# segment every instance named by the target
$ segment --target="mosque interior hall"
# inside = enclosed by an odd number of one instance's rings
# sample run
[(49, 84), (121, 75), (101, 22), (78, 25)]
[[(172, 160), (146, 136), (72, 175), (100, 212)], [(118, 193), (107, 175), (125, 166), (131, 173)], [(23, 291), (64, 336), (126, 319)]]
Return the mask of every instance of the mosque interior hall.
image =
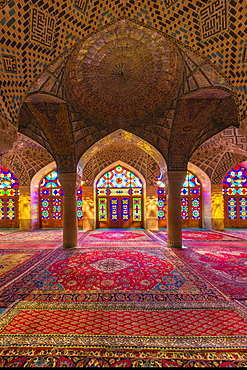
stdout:
[(0, 0), (1, 49), (0, 54), (0, 367), (247, 367), (247, 67), (247, 4), (245, 0)]

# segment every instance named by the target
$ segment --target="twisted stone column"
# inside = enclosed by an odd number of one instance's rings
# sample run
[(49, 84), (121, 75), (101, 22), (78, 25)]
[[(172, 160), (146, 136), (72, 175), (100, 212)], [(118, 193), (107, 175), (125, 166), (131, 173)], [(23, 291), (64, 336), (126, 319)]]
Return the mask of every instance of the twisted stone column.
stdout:
[(59, 180), (61, 184), (64, 193), (63, 204), (63, 248), (72, 248), (77, 246), (78, 225), (77, 216), (77, 190), (80, 184), (80, 180), (77, 173), (59, 173)]
[(182, 229), (181, 210), (180, 199), (181, 195), (181, 190), (184, 180), (186, 176), (186, 171), (168, 171), (168, 183), (167, 206), (167, 222), (168, 244), (169, 247), (182, 248)]

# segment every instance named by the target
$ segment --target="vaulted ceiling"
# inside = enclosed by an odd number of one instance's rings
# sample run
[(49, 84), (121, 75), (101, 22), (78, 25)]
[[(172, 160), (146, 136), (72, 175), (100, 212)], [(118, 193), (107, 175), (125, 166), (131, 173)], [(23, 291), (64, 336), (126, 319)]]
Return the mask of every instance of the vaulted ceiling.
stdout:
[(188, 161), (202, 143), (228, 127), (237, 127), (246, 116), (246, 69), (247, 55), (244, 1), (222, 0), (200, 0), (182, 1), (174, 0), (118, 1), (103, 0), (99, 1), (67, 0), (53, 1), (37, 0), (12, 2), (0, 1), (1, 11), (0, 24), (2, 35), (0, 64), (1, 82), (1, 115), (19, 128), (19, 132), (31, 138), (44, 147), (56, 161), (60, 171), (67, 172), (74, 171), (81, 156), (99, 140), (121, 128), (141, 138), (156, 148), (164, 157), (170, 170), (185, 169)]

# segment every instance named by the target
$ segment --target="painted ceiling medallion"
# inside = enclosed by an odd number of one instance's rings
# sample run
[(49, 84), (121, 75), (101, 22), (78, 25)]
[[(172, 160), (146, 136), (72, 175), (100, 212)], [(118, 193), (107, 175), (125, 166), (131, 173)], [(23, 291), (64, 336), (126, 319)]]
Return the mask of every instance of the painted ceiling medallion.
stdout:
[(66, 72), (66, 82), (69, 99), (80, 108), (85, 117), (96, 123), (127, 126), (138, 123), (164, 111), (177, 91), (181, 75), (182, 65), (180, 54), (175, 46), (163, 36), (156, 32), (126, 20), (122, 20), (115, 23), (104, 30), (88, 38), (84, 43), (79, 45), (68, 61)]

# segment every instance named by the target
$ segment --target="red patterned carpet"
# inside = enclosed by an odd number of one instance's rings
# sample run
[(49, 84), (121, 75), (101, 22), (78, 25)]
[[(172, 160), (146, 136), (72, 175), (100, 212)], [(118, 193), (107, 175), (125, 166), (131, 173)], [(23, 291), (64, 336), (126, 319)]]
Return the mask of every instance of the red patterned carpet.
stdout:
[[(220, 242), (231, 241), (239, 242), (246, 241), (247, 243), (247, 233), (245, 238), (242, 234), (237, 232), (233, 233), (224, 232), (199, 229), (183, 229), (182, 234), (182, 238), (185, 245), (188, 240), (191, 244), (191, 242), (206, 241), (204, 242), (212, 241), (216, 241)], [(166, 241), (167, 239), (167, 230), (165, 229), (160, 229), (162, 230), (151, 232), (155, 235)]]
[(187, 249), (179, 250), (177, 249), (174, 251), (181, 260), (191, 267), (225, 294), (229, 297), (237, 299), (242, 299), (247, 298), (247, 250), (234, 247), (230, 245), (227, 247), (222, 247), (198, 246), (195, 248), (191, 247)]
[(247, 366), (247, 304), (246, 289), (247, 255), (240, 239), (230, 236), (217, 237), (218, 233), (210, 232), (206, 241), (201, 240), (205, 232), (191, 231), (183, 241), (189, 245), (187, 249), (168, 249), (165, 242), (142, 230), (98, 230), (88, 233), (79, 232), (79, 247), (69, 250), (61, 249), (61, 230), (31, 232), (29, 242), (27, 232), (16, 232), (12, 242), (0, 241), (0, 313), (2, 310), (0, 325), (0, 367), (38, 367), (100, 366), (111, 367), (171, 367), (236, 367)]

